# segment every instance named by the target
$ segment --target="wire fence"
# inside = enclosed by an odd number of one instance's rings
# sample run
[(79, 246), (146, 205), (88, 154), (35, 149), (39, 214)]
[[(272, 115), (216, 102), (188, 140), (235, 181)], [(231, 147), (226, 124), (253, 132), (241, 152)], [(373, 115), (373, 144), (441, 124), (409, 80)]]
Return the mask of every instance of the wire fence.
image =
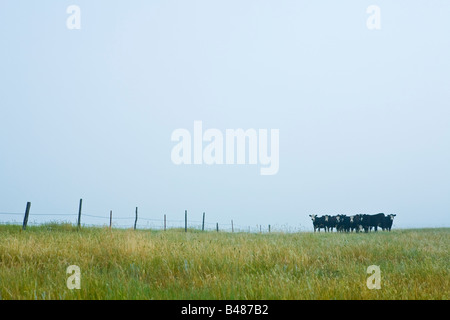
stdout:
[(60, 224), (70, 224), (80, 227), (105, 227), (125, 229), (140, 229), (159, 230), (176, 229), (212, 231), (231, 232), (265, 233), (277, 231), (280, 232), (295, 232), (302, 231), (298, 228), (293, 228), (285, 225), (281, 226), (262, 225), (258, 224), (252, 225), (248, 225), (236, 224), (231, 218), (229, 223), (207, 222), (205, 213), (202, 214), (203, 220), (194, 220), (188, 219), (188, 213), (186, 209), (183, 219), (169, 219), (167, 214), (162, 215), (161, 219), (153, 218), (149, 218), (138, 216), (137, 211), (135, 216), (115, 216), (112, 211), (107, 215), (100, 215), (82, 212), (80, 199), (80, 204), (79, 213), (31, 213), (29, 207), (32, 204), (27, 205), (27, 210), (25, 213), (15, 212), (0, 212), (0, 224), (7, 225), (22, 225), (23, 230), (28, 226), (38, 226), (55, 223)]

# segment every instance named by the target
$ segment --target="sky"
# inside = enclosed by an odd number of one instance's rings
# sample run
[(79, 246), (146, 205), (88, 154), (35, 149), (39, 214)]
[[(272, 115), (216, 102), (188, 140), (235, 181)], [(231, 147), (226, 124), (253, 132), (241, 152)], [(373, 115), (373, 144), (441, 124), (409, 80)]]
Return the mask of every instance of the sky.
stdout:
[[(272, 230), (313, 231), (309, 214), (396, 214), (393, 228), (450, 227), (450, 2), (445, 0), (427, 1), (387, 1), (383, 0), (315, 1), (286, 0), (110, 1), (55, 0), (35, 1), (1, 0), (0, 8), (0, 223), (21, 222), (27, 201), (32, 202), (29, 222), (40, 223), (63, 219), (76, 223), (79, 199), (83, 199), (83, 224), (108, 224), (110, 209), (116, 226), (133, 226), (136, 206), (139, 210), (139, 226), (161, 227), (164, 213), (173, 225), (181, 225), (187, 209), (190, 223), (199, 224), (205, 211), (207, 227), (214, 228), (216, 223), (226, 230), (233, 220), (235, 227), (245, 229), (272, 226)], [(195, 121), (202, 121), (203, 130), (213, 129), (225, 135), (226, 129), (279, 129), (279, 171), (272, 175), (260, 175), (260, 164), (175, 164), (170, 157), (176, 143), (170, 138), (176, 129), (185, 129), (193, 134)], [(366, 22), (373, 15), (366, 9), (373, 4), (379, 8), (379, 29), (369, 29)], [(71, 5), (78, 6), (80, 14), (77, 21), (67, 9)], [(67, 28), (67, 19), (79, 22), (80, 29)]]

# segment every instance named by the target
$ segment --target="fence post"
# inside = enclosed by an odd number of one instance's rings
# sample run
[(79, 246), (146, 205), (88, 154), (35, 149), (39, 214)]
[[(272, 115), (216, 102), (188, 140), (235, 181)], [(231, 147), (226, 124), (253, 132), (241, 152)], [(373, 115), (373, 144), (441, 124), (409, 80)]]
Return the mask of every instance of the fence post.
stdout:
[(82, 199), (80, 199), (79, 205), (78, 220), (77, 225), (78, 229), (80, 228), (81, 224), (81, 220), (82, 204)]
[(110, 210), (110, 230), (112, 227), (112, 210)]
[(205, 212), (203, 212), (202, 227), (202, 231), (204, 231), (205, 217)]
[(270, 234), (271, 230), (271, 227), (269, 223), (268, 227), (268, 231)]
[(216, 225), (216, 231), (219, 232), (219, 226), (217, 222)]
[(138, 207), (136, 207), (135, 216), (134, 230), (136, 230), (136, 228), (138, 217)]
[(166, 214), (164, 214), (164, 231), (166, 231)]
[(233, 220), (231, 220), (232, 234), (234, 231)]
[(185, 232), (187, 232), (187, 210), (185, 210)]
[(31, 202), (27, 202), (25, 214), (23, 222), (22, 230), (26, 230), (26, 228), (28, 220), (31, 204)]

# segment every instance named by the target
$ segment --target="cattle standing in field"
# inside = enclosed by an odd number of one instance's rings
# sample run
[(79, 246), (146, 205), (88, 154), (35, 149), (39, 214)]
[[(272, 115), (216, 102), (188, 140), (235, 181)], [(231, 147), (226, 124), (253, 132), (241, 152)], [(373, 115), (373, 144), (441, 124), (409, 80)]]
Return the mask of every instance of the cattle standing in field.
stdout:
[(344, 232), (351, 232), (356, 231), (354, 232), (359, 232), (361, 228), (361, 215), (345, 216), (347, 215), (340, 215), (336, 216), (337, 226), (336, 225), (337, 231)]
[(394, 217), (397, 215), (395, 214), (387, 214), (389, 215), (385, 216), (382, 226), (382, 230), (386, 230), (391, 231), (391, 228), (393, 223)]
[(318, 216), (314, 214), (313, 215), (309, 215), (311, 218), (313, 223), (314, 231), (315, 233), (317, 228), (318, 230), (318, 232), (320, 232), (320, 228), (323, 228), (325, 231), (325, 218), (324, 216), (320, 217), (316, 217)]
[(376, 232), (380, 226), (384, 230), (390, 231), (392, 226), (393, 220), (396, 215), (392, 214), (385, 216), (384, 213), (379, 213), (374, 215), (362, 214), (358, 214), (351, 216), (340, 214), (335, 216), (327, 215), (319, 217), (316, 215), (310, 215), (313, 223), (315, 233), (318, 228), (318, 232), (322, 227), (327, 232), (333, 231), (335, 227), (337, 232), (360, 232), (363, 228), (366, 233), (372, 230), (373, 227)]
[(384, 213), (380, 213), (373, 215), (369, 215), (365, 214), (361, 215), (361, 224), (364, 229), (366, 233), (374, 227), (375, 232), (377, 231), (378, 227), (382, 227), (385, 222), (385, 217)]

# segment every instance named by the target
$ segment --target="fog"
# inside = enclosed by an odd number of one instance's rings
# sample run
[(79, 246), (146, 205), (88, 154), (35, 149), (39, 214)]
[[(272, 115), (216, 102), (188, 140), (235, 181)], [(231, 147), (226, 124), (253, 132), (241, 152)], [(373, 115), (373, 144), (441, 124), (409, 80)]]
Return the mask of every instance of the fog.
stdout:
[[(373, 1), (131, 1), (42, 1), (24, 4), (18, 1), (4, 0), (0, 5), (0, 186), (0, 223), (21, 222), (27, 201), (32, 203), (29, 221), (37, 223), (62, 220), (76, 223), (79, 199), (83, 199), (83, 224), (108, 224), (111, 209), (114, 217), (130, 219), (114, 220), (117, 226), (131, 226), (138, 206), (140, 227), (161, 227), (164, 213), (174, 226), (183, 225), (185, 209), (193, 225), (199, 225), (204, 211), (208, 228), (215, 228), (217, 222), (227, 230), (233, 220), (236, 228), (256, 230), (271, 225), (274, 230), (313, 230), (309, 214), (397, 214), (393, 228), (450, 227), (450, 191), (450, 40), (448, 36), (450, 3), (446, 1), (409, 1), (407, 7), (396, 1), (377, 1), (380, 28), (370, 29), (372, 13), (365, 12)], [(177, 142), (170, 139), (173, 132), (181, 128), (193, 133), (195, 121), (202, 121), (203, 128), (223, 133), (230, 129), (279, 130), (279, 167), (275, 174), (260, 175), (261, 166), (246, 159), (245, 164), (175, 164), (170, 156)], [(79, 9), (78, 19), (67, 8), (74, 3)]]

